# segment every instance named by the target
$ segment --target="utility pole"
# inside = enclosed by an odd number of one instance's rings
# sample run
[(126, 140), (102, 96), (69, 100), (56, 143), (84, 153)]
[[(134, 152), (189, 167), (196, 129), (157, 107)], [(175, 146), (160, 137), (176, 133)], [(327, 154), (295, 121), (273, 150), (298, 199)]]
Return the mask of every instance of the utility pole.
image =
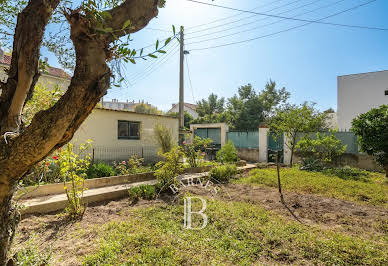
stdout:
[(180, 129), (184, 128), (184, 51), (184, 28), (182, 25), (180, 28), (180, 70), (179, 89), (179, 127)]

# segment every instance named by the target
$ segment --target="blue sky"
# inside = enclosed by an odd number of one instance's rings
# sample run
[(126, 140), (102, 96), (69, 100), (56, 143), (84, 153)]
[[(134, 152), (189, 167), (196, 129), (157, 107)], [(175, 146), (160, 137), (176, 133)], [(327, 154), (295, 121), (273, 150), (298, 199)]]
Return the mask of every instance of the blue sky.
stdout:
[[(388, 31), (367, 30), (315, 24), (246, 43), (209, 50), (191, 51), (187, 57), (192, 85), (191, 89), (185, 62), (185, 101), (191, 103), (206, 97), (212, 92), (227, 98), (236, 93), (239, 86), (251, 83), (257, 91), (261, 90), (269, 79), (275, 80), (279, 86), (285, 86), (291, 93), (291, 102), (298, 103), (312, 101), (317, 103), (317, 107), (323, 110), (331, 107), (336, 108), (337, 96), (337, 76), (348, 74), (388, 69)], [(268, 18), (256, 16), (233, 23), (230, 22), (253, 15), (189, 2), (184, 0), (167, 0), (166, 7), (159, 10), (159, 15), (142, 31), (132, 35), (134, 48), (139, 48), (153, 43), (158, 39), (162, 40), (172, 34), (171, 25), (185, 26), (186, 38), (186, 50), (208, 47), (253, 38), (302, 24), (303, 22), (285, 20), (272, 25), (263, 26), (279, 20), (278, 18)], [(104, 100), (115, 98), (122, 100), (143, 100), (168, 111), (172, 103), (178, 102), (179, 76), (179, 53), (173, 54), (176, 43), (172, 43), (168, 54), (163, 58), (138, 61), (136, 65), (129, 64), (125, 66), (125, 73), (130, 84), (124, 84), (119, 88), (110, 89)], [(364, 0), (334, 0), (247, 0), (243, 1), (223, 0), (203, 1), (246, 10), (265, 5), (254, 11), (291, 17), (324, 6), (332, 6), (297, 17), (305, 19), (315, 20), (368, 1)], [(367, 5), (324, 21), (337, 23), (388, 28), (386, 16), (388, 9), (388, 0), (378, 0)], [(225, 38), (203, 42), (207, 39), (254, 28), (260, 28)], [(238, 15), (216, 23), (208, 23), (217, 19), (234, 15)], [(202, 37), (197, 36), (216, 31), (225, 31)], [(50, 64), (57, 65), (54, 58), (50, 55)], [(204, 23), (208, 24), (199, 27), (194, 26)], [(200, 42), (195, 45), (189, 42)], [(243, 26), (246, 22), (252, 24)], [(161, 29), (168, 32), (154, 30)]]

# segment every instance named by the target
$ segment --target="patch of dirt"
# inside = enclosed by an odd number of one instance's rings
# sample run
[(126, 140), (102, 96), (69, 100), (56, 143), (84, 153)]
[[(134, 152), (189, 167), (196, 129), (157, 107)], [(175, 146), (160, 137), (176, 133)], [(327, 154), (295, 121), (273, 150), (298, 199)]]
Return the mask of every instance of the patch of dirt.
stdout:
[[(358, 204), (346, 201), (309, 194), (302, 194), (284, 191), (284, 197), (288, 209), (281, 203), (277, 189), (263, 186), (254, 186), (239, 184), (228, 184), (220, 186), (221, 192), (213, 195), (217, 198), (228, 201), (243, 201), (259, 205), (290, 220), (299, 219), (303, 224), (317, 226), (323, 229), (333, 229), (347, 234), (377, 239), (388, 236), (388, 209)], [(64, 215), (58, 214), (38, 215), (25, 217), (20, 223), (15, 243), (16, 249), (24, 246), (32, 232), (36, 232), (36, 240), (42, 249), (49, 248), (53, 253), (53, 265), (78, 265), (82, 262), (81, 258), (96, 249), (98, 234), (101, 226), (111, 221), (122, 221), (135, 218), (132, 212), (133, 208), (141, 208), (172, 201), (174, 197), (165, 197), (161, 199), (152, 201), (141, 200), (132, 207), (127, 199), (117, 200), (88, 207), (81, 221), (69, 221)], [(209, 196), (209, 192), (201, 188), (190, 187), (184, 190), (197, 195)]]

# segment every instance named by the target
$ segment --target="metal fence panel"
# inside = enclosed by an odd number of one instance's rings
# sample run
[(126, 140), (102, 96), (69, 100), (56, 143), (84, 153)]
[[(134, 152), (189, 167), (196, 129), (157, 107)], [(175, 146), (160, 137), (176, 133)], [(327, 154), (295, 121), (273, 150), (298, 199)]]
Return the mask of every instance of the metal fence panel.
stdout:
[(236, 148), (259, 148), (259, 135), (258, 131), (232, 131), (227, 133), (227, 139), (232, 141)]
[[(82, 156), (89, 153), (92, 159), (96, 162), (101, 161), (110, 163), (114, 161), (127, 161), (131, 156), (135, 155), (139, 158), (144, 158), (144, 164), (157, 163), (160, 159), (158, 155), (158, 147), (154, 146), (135, 146), (117, 147), (95, 146), (86, 150), (81, 154)], [(74, 146), (74, 152), (79, 155), (80, 151), (79, 146)]]

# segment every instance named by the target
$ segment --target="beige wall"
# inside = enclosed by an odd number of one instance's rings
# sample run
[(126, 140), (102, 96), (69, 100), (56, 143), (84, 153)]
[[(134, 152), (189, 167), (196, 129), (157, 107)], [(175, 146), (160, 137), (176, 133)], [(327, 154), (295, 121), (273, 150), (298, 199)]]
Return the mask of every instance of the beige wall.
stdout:
[[(93, 139), (93, 146), (116, 147), (150, 146), (156, 146), (153, 129), (155, 124), (159, 123), (171, 129), (175, 141), (177, 142), (178, 138), (178, 131), (179, 127), (177, 118), (175, 118), (164, 116), (141, 114), (125, 111), (120, 111), (101, 109), (95, 109), (89, 117), (82, 124), (73, 137), (72, 142), (76, 145), (83, 143), (89, 139)], [(128, 139), (118, 139), (118, 120), (125, 120), (129, 121), (140, 122), (140, 140)]]
[[(38, 84), (42, 84), (43, 85), (49, 89), (51, 89), (56, 85), (57, 85), (63, 90), (67, 90), (67, 89), (70, 84), (70, 80), (68, 79), (56, 77), (50, 75), (44, 74), (42, 74), (38, 80)], [(5, 82), (7, 79), (7, 75), (5, 71), (9, 67), (6, 65), (1, 64), (0, 67), (0, 81)]]

